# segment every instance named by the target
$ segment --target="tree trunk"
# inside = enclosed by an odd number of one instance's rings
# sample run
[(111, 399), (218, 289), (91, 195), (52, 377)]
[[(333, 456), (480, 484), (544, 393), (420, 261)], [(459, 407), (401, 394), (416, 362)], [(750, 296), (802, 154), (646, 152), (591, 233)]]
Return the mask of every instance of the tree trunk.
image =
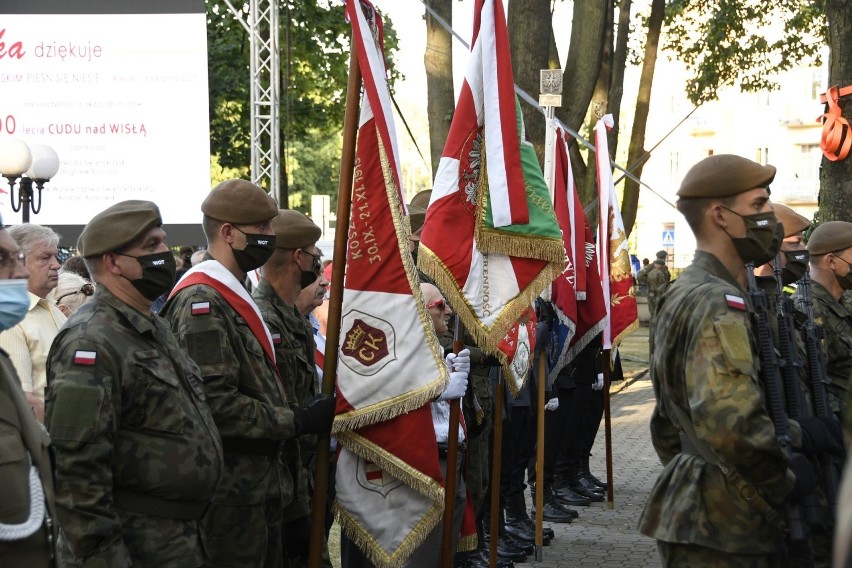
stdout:
[[(592, 96), (589, 117), (588, 140), (594, 144), (595, 127), (599, 119), (607, 113), (608, 107), (608, 94), (610, 89), (613, 57), (613, 10), (606, 10), (604, 30), (602, 41), (602, 58)], [(596, 198), (597, 192), (597, 174), (594, 159), (590, 157), (585, 177), (578, 180), (578, 189), (582, 203), (588, 203)]]
[[(823, 157), (821, 173), (821, 185), (819, 203), (819, 222), (838, 220), (852, 222), (852, 154), (845, 159), (833, 162)], [(852, 4), (845, 0), (828, 0), (826, 4), (826, 12), (828, 24), (830, 52), (829, 86), (837, 85), (841, 87), (852, 85), (852, 60), (849, 56), (849, 46), (852, 41)], [(839, 104), (842, 110), (842, 115), (848, 120), (852, 120), (852, 96), (847, 96), (840, 99)], [(852, 135), (849, 131), (846, 136)]]
[[(426, 11), (427, 40), (424, 58), (424, 62), (427, 80), (427, 112), (429, 128), (431, 163), (433, 180), (438, 167), (447, 137), (455, 106), (452, 70), (452, 35)], [(427, 5), (449, 24), (452, 25), (452, 0), (427, 0)]]
[[(540, 69), (548, 69), (549, 53), (549, 43), (541, 42), (541, 29), (552, 28), (551, 21), (550, 0), (528, 0), (524, 2), (510, 2), (508, 8), (507, 22), (512, 63), (515, 83), (532, 96), (538, 97), (540, 84)], [(545, 118), (538, 110), (527, 104), (521, 104), (525, 125), (527, 140), (533, 144), (540, 164), (543, 164), (545, 132)]]
[(624, 89), (624, 76), (628, 51), (628, 42), (630, 29), (630, 16), (632, 0), (620, 0), (619, 15), (615, 48), (612, 64), (611, 82), (609, 89), (607, 105), (607, 113), (612, 114), (614, 118), (614, 126), (608, 133), (608, 140), (611, 156), (617, 156), (618, 137), (620, 126), (620, 111)]
[[(665, 0), (653, 0), (648, 25), (648, 29), (643, 62), (628, 153), (628, 168), (637, 179), (641, 179), (642, 172), (646, 159), (644, 147), (646, 128), (649, 113), (650, 101), (659, 41), (665, 12)], [(627, 236), (629, 236), (635, 223), (637, 213), (640, 187), (638, 183), (632, 179), (626, 177), (621, 206), (621, 210)]]
[[(563, 106), (555, 113), (569, 128), (579, 132), (585, 119), (603, 57), (604, 34), (607, 13), (611, 5), (609, 0), (586, 0), (574, 2), (572, 21), (572, 29), (567, 60), (563, 77)], [(570, 151), (572, 166), (578, 183), (586, 177), (586, 165), (578, 151), (576, 143), (572, 143)]]

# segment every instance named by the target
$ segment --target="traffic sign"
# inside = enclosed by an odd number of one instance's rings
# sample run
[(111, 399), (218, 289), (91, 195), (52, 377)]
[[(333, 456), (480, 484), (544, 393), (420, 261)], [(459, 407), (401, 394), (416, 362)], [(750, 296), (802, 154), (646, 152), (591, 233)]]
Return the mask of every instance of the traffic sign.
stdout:
[(674, 247), (674, 240), (675, 232), (672, 228), (672, 230), (664, 230), (662, 233), (662, 247)]

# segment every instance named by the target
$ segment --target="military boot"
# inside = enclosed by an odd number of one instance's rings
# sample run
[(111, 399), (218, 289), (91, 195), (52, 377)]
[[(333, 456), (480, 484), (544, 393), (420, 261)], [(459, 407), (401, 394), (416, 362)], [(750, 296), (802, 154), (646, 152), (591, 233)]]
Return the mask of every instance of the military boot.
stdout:
[(513, 538), (522, 542), (531, 543), (535, 543), (535, 534), (526, 526), (525, 519), (529, 519), (526, 509), (526, 505), (523, 492), (506, 497), (505, 514), (505, 533)]
[[(543, 498), (543, 519), (549, 522), (560, 523), (570, 523), (579, 516), (577, 512), (561, 505), (555, 498), (550, 485), (545, 484)], [(534, 490), (533, 488), (533, 504), (531, 514), (535, 515), (536, 511), (535, 506), (536, 502)]]
[(564, 480), (568, 487), (581, 495), (586, 497), (593, 502), (602, 502), (604, 498), (602, 489), (581, 475), (580, 470), (580, 466), (576, 465), (571, 467), (564, 475)]
[(562, 475), (557, 475), (554, 479), (552, 489), (554, 496), (559, 503), (568, 507), (575, 506), (581, 506), (585, 507), (590, 506), (591, 500), (568, 486)]
[(580, 474), (595, 485), (605, 490), (607, 487), (607, 482), (599, 479), (590, 472), (590, 457), (586, 456), (581, 463), (581, 470)]

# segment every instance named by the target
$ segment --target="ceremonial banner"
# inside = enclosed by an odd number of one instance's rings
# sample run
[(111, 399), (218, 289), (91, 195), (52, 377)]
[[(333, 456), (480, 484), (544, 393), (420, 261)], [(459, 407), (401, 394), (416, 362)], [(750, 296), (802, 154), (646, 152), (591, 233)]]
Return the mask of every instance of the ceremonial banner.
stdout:
[(514, 92), (506, 24), (501, 1), (477, 0), (474, 7), (474, 36), (464, 82), (436, 176), (422, 233), (419, 260), (420, 268), (437, 283), (478, 345), (488, 352), (496, 353), (506, 333), (544, 288), (562, 271), (565, 261), (564, 248), (545, 183), (532, 146), (523, 139), (523, 120)]
[(503, 376), (513, 397), (517, 397), (519, 392), (523, 387), (528, 378), (536, 343), (536, 334), (537, 320), (535, 311), (531, 305), (513, 325), (498, 345), (497, 359), (502, 363)]
[(603, 336), (603, 349), (609, 349), (638, 328), (639, 324), (637, 305), (633, 287), (633, 281), (625, 230), (614, 188), (606, 133), (613, 125), (612, 115), (606, 115), (597, 122), (595, 130), (596, 164), (600, 219), (598, 229), (597, 249), (599, 270), (608, 316)]
[(557, 317), (551, 332), (555, 341), (550, 342), (548, 349), (548, 383), (552, 383), (558, 374), (571, 360), (569, 349), (576, 330), (578, 303), (580, 296), (586, 299), (585, 238), (586, 219), (577, 193), (573, 173), (568, 155), (568, 135), (558, 126), (555, 133), (554, 155), (554, 194), (553, 201), (555, 214), (562, 234), (563, 244), (567, 258), (565, 269), (553, 282), (552, 287), (551, 298)]
[(346, 1), (346, 11), (353, 30), (353, 43), (363, 75), (364, 88), (354, 168), (353, 193), (341, 320), (335, 420), (332, 429), (341, 448), (334, 508), (345, 534), (357, 544), (375, 565), (382, 568), (402, 565), (439, 521), (443, 510), (443, 481), (429, 403), (443, 391), (449, 378), (441, 349), (420, 293), (419, 282), (408, 246), (410, 227), (401, 195), (396, 142), (382, 48), (383, 37), (381, 20), (369, 2)]

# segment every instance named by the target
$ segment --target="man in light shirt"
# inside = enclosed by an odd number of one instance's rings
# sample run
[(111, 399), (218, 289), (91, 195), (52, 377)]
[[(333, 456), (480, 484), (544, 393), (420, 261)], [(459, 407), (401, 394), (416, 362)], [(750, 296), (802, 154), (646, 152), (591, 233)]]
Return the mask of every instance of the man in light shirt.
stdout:
[(52, 343), (66, 317), (47, 296), (58, 285), (58, 271), (61, 266), (57, 258), (59, 235), (50, 228), (32, 224), (22, 224), (10, 227), (8, 231), (26, 257), (25, 265), (29, 272), (28, 289), (30, 296), (30, 309), (23, 321), (12, 328), (0, 333), (0, 345), (9, 355), (19, 375), (24, 392), (39, 421), (43, 421), (44, 405), (44, 388), (46, 384), (46, 359)]

